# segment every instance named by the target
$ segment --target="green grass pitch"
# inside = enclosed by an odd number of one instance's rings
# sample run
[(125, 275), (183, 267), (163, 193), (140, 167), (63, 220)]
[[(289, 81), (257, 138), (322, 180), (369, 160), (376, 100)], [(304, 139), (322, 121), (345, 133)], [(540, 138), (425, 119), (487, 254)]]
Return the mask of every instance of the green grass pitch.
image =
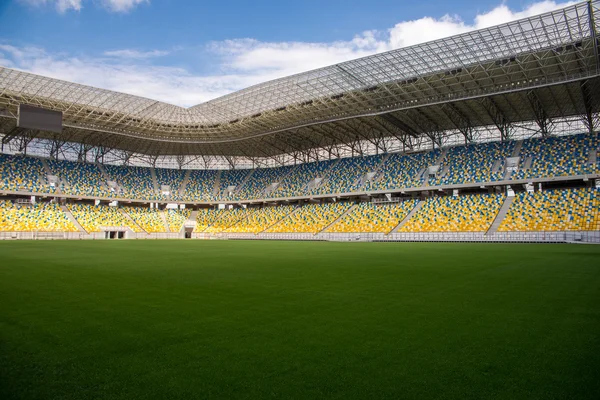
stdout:
[(596, 399), (600, 397), (600, 247), (588, 245), (348, 243), (244, 241), (84, 241), (22, 242), (0, 242), (0, 399), (399, 399)]

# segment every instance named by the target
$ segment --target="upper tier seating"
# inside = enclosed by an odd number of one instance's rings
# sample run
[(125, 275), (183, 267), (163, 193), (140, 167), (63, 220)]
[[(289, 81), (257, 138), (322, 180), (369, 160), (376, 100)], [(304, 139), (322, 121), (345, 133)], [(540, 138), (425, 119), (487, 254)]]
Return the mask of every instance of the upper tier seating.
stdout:
[(239, 200), (265, 198), (265, 189), (270, 185), (274, 183), (280, 183), (285, 176), (295, 167), (291, 166), (285, 166), (287, 167), (271, 168), (264, 168), (256, 169), (246, 183), (239, 188), (234, 195), (233, 198)]
[[(249, 169), (235, 169), (231, 170), (222, 170), (219, 181), (219, 191), (215, 198), (229, 200), (235, 198), (235, 192), (239, 190), (241, 185), (250, 173), (253, 173), (253, 170)], [(235, 187), (234, 194), (233, 192), (231, 196), (227, 194), (227, 189), (232, 186)]]
[(163, 220), (159, 210), (155, 209), (138, 207), (124, 207), (122, 208), (146, 233), (154, 233), (165, 232), (166, 228)]
[(268, 197), (272, 198), (279, 198), (301, 196), (308, 192), (307, 184), (317, 178), (323, 178), (333, 163), (333, 161), (323, 161), (321, 162), (315, 162), (297, 165), (292, 171), (291, 173), (284, 177), (277, 189)]
[(515, 145), (514, 141), (507, 142), (495, 142), (453, 147), (448, 150), (440, 166), (441, 176), (430, 179), (429, 185), (437, 185), (473, 183), (498, 181), (504, 179), (504, 167), (506, 159), (512, 155)]
[(280, 233), (318, 233), (324, 229), (333, 222), (354, 204), (346, 202), (347, 203), (338, 203), (312, 204), (300, 207), (276, 224), (265, 232)]
[(405, 154), (391, 154), (380, 168), (379, 173), (372, 181), (366, 182), (365, 191), (372, 191), (392, 189), (419, 187), (423, 185), (422, 177), (418, 176), (426, 168), (432, 165), (435, 165), (441, 154), (440, 150), (436, 149), (428, 152)]
[(233, 225), (223, 230), (223, 232), (236, 233), (259, 233), (265, 230), (279, 221), (295, 209), (295, 206), (280, 206), (276, 207), (266, 207), (258, 209), (247, 217), (240, 220)]
[(84, 229), (89, 233), (102, 231), (101, 227), (125, 227), (129, 228), (134, 232), (143, 232), (137, 225), (130, 222), (117, 207), (102, 205), (97, 206), (84, 204), (69, 204), (68, 207), (73, 215)]
[(0, 231), (15, 232), (77, 232), (78, 230), (57, 203), (38, 203), (26, 205), (17, 205), (10, 201), (4, 200), (0, 200)]
[(388, 233), (394, 229), (408, 214), (416, 204), (417, 200), (407, 200), (397, 203), (387, 203), (383, 204), (367, 203), (361, 203), (352, 209), (332, 226), (327, 229), (327, 232), (345, 233), (352, 232), (362, 232), (369, 233), (373, 232)]
[(66, 161), (62, 160), (47, 160), (48, 165), (53, 174), (59, 177), (61, 181), (60, 189), (64, 194), (80, 196), (101, 197), (114, 197), (113, 193), (109, 191), (105, 178), (99, 168), (96, 164)]
[[(600, 148), (599, 134), (581, 134), (572, 136), (561, 136), (524, 140), (520, 146), (518, 171), (509, 175), (504, 172), (506, 158), (512, 156), (518, 142), (491, 142), (448, 148), (442, 158), (440, 149), (416, 153), (367, 156), (273, 168), (222, 170), (198, 170), (156, 169), (156, 186), (153, 180), (151, 168), (104, 165), (105, 175), (100, 165), (66, 161), (46, 160), (50, 171), (46, 171), (41, 159), (33, 157), (0, 155), (0, 191), (20, 191), (49, 194), (57, 192), (72, 196), (85, 196), (103, 198), (125, 198), (150, 201), (226, 201), (303, 196), (328, 195), (360, 191), (384, 191), (421, 187), (428, 185), (474, 184), (509, 179), (528, 179), (600, 173), (600, 166), (596, 153)], [(61, 181), (56, 189), (47, 183), (47, 173), (57, 175)], [(432, 165), (441, 165), (438, 175), (430, 178), (425, 170)], [(166, 196), (160, 193), (160, 185), (170, 185), (170, 195)], [(118, 184), (115, 192), (108, 186), (111, 180)], [(322, 183), (309, 185), (316, 178), (322, 178)], [(365, 174), (375, 172), (374, 176), (366, 181)], [(280, 184), (274, 189), (270, 185), (274, 183)], [(229, 195), (228, 187), (235, 187)]]
[(585, 188), (581, 189), (563, 189), (539, 191), (531, 193), (523, 192), (517, 194), (498, 230), (499, 231), (581, 231), (600, 230), (600, 189), (592, 188)]
[(417, 213), (398, 230), (398, 232), (486, 232), (493, 222), (505, 199), (505, 195), (495, 194), (480, 194), (482, 195), (446, 196), (434, 197), (427, 199)]
[(312, 194), (333, 194), (351, 192), (360, 190), (360, 182), (362, 177), (369, 172), (375, 172), (381, 163), (383, 156), (369, 156), (367, 157), (347, 158), (341, 159), (330, 168), (324, 182), (319, 186), (311, 191)]
[[(598, 133), (593, 134), (583, 134), (570, 136), (552, 137), (537, 139), (524, 140), (520, 153), (519, 171), (513, 175), (512, 179), (521, 179), (558, 176), (566, 176), (579, 175), (598, 172), (598, 164), (592, 165), (588, 164), (589, 154), (591, 149), (598, 149)], [(532, 164), (527, 168), (529, 161)], [(527, 160), (531, 157), (531, 161)]]
[(39, 193), (54, 193), (55, 189), (50, 186), (47, 182), (46, 175), (43, 165), (40, 159), (31, 157), (0, 154), (0, 190), (13, 191), (19, 191)]
[(164, 211), (166, 216), (169, 227), (170, 232), (179, 232), (182, 228), (185, 223), (189, 218), (191, 214), (191, 209), (182, 209), (184, 210), (179, 209), (175, 210), (176, 209), (169, 209)]
[[(155, 172), (157, 180), (158, 188), (160, 195), (160, 199), (165, 200), (174, 199), (178, 198), (179, 192), (180, 189), (187, 171), (185, 170), (169, 169), (159, 168), (155, 168)], [(170, 186), (170, 193), (168, 196), (163, 194), (161, 189), (163, 185)]]
[(206, 201), (215, 200), (216, 198), (213, 194), (216, 179), (217, 175), (217, 171), (213, 170), (192, 170), (190, 174), (183, 196), (177, 196), (175, 199), (189, 201)]
[(159, 196), (154, 187), (150, 168), (138, 167), (129, 167), (123, 166), (105, 165), (104, 167), (110, 179), (117, 182), (121, 191), (117, 195), (117, 197), (138, 199), (145, 200), (158, 200)]

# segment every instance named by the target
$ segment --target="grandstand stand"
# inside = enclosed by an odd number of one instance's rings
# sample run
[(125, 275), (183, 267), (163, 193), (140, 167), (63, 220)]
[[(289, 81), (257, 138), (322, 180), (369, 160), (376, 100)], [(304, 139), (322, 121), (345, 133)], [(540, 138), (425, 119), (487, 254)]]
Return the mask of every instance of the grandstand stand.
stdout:
[(175, 198), (179, 200), (190, 201), (207, 201), (216, 200), (216, 198), (213, 194), (216, 176), (217, 176), (217, 171), (213, 170), (194, 170), (190, 172), (188, 181), (183, 195)]
[(423, 184), (422, 177), (424, 170), (428, 167), (435, 164), (441, 153), (438, 149), (427, 152), (404, 154), (391, 154), (385, 161), (379, 170), (378, 178), (367, 183), (365, 187), (365, 191), (371, 191), (395, 189), (419, 187)]
[(474, 183), (498, 181), (504, 179), (504, 167), (506, 158), (511, 156), (515, 145), (514, 141), (506, 142), (495, 142), (479, 144), (473, 144), (466, 146), (458, 146), (448, 149), (443, 161), (440, 166), (441, 173), (429, 182), (430, 186), (455, 184)]
[(154, 233), (165, 232), (165, 225), (159, 210), (151, 208), (133, 207), (123, 207), (122, 210), (130, 216), (136, 224), (140, 226), (145, 232), (150, 233)]
[[(235, 197), (235, 192), (240, 190), (240, 187), (253, 171), (249, 169), (234, 169), (232, 170), (225, 170), (221, 171), (220, 180), (220, 186), (216, 198), (221, 199), (227, 200), (231, 199)], [(228, 194), (227, 191), (231, 187), (235, 187), (231, 195)]]
[(293, 212), (270, 228), (265, 232), (276, 233), (316, 233), (320, 232), (337, 219), (354, 204), (346, 201), (345, 203), (310, 204), (298, 208)]
[(209, 227), (217, 221), (221, 216), (225, 214), (229, 210), (219, 209), (214, 209), (201, 209), (197, 211), (196, 226), (193, 232), (203, 232)]
[(255, 199), (269, 197), (265, 195), (265, 191), (270, 185), (281, 182), (286, 175), (288, 175), (295, 166), (285, 166), (287, 167), (271, 168), (264, 168), (256, 169), (253, 174), (249, 177), (248, 181), (237, 190), (232, 198), (238, 200)]
[(170, 209), (163, 211), (165, 212), (170, 232), (180, 232), (185, 223), (191, 215), (191, 209), (182, 209), (184, 210), (179, 209), (175, 210), (176, 209)]
[(51, 187), (47, 182), (46, 175), (42, 162), (38, 158), (16, 155), (12, 155), (0, 154), (0, 190), (29, 192), (40, 193), (55, 193), (55, 188)]
[(598, 133), (567, 136), (559, 136), (524, 140), (520, 153), (519, 171), (513, 175), (513, 179), (519, 179), (581, 175), (598, 172), (597, 164), (590, 165), (589, 160), (590, 150), (598, 147)]
[[(157, 180), (158, 188), (160, 192), (160, 199), (164, 200), (175, 199), (179, 197), (179, 190), (183, 182), (186, 172), (185, 170), (155, 168), (155, 171)], [(169, 186), (169, 196), (162, 194), (161, 188), (164, 186)]]
[(310, 194), (332, 194), (353, 192), (359, 190), (362, 177), (367, 173), (374, 171), (379, 168), (381, 162), (383, 157), (382, 155), (341, 159), (330, 168), (326, 179), (323, 184), (312, 190)]
[(118, 207), (114, 207), (105, 205), (97, 205), (97, 206), (85, 204), (69, 204), (68, 207), (71, 212), (80, 224), (88, 233), (97, 232), (101, 232), (102, 228), (117, 227), (123, 227), (131, 229), (134, 232), (140, 232), (142, 231), (137, 225), (133, 224), (119, 211)]
[(600, 188), (582, 188), (580, 189), (559, 189), (534, 192), (522, 192), (517, 194), (498, 230), (502, 232), (511, 231), (585, 231), (600, 230)]
[(119, 190), (118, 197), (145, 200), (158, 200), (159, 198), (158, 193), (155, 191), (150, 168), (138, 167), (117, 166), (111, 165), (105, 165), (104, 167), (110, 179), (117, 182), (119, 186)]
[(477, 194), (479, 195), (449, 196), (440, 196), (427, 199), (416, 214), (401, 227), (397, 232), (484, 232), (488, 230), (504, 201), (505, 195), (495, 194)]
[(415, 200), (408, 200), (395, 203), (384, 203), (380, 204), (372, 203), (361, 203), (352, 209), (330, 227), (325, 232), (339, 233), (362, 232), (369, 233), (373, 232), (388, 233), (392, 231), (408, 214), (418, 201)]
[(60, 178), (61, 183), (60, 188), (63, 193), (68, 195), (98, 197), (114, 197), (114, 194), (109, 191), (106, 182), (104, 182), (104, 176), (96, 164), (75, 162), (60, 160), (46, 160), (47, 163), (52, 173)]
[(19, 205), (7, 200), (0, 200), (0, 231), (13, 232), (78, 232), (77, 228), (67, 217), (58, 204), (54, 203), (46, 203), (24, 204)]
[(240, 220), (235, 224), (224, 229), (223, 232), (234, 233), (259, 233), (264, 231), (276, 223), (284, 218), (296, 208), (293, 206), (273, 206), (271, 207), (265, 207), (257, 209), (246, 217)]
[(321, 162), (315, 162), (297, 165), (281, 182), (279, 186), (275, 191), (271, 193), (270, 198), (279, 198), (301, 196), (307, 193), (309, 182), (313, 181), (318, 178), (323, 178), (333, 163), (332, 161), (323, 161)]
[(221, 214), (219, 218), (215, 220), (212, 224), (205, 229), (205, 232), (212, 233), (218, 233), (223, 232), (230, 227), (239, 221), (250, 216), (258, 210), (257, 208), (250, 209), (248, 208), (234, 208), (236, 209), (224, 210), (218, 210), (221, 211), (225, 211), (220, 213)]

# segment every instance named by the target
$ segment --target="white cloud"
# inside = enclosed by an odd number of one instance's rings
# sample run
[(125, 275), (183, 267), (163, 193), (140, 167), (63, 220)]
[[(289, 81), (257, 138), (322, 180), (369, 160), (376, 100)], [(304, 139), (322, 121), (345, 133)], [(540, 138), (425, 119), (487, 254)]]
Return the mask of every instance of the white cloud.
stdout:
[(79, 12), (82, 8), (82, 0), (20, 0), (23, 2), (32, 6), (38, 7), (48, 5), (54, 5), (56, 9), (59, 13), (64, 13), (69, 10), (72, 9)]
[[(571, 4), (545, 0), (531, 5), (522, 10), (515, 11), (502, 4), (488, 12), (477, 15), (471, 23), (464, 22), (459, 16), (446, 15), (438, 19), (429, 17), (401, 22), (386, 31), (367, 31), (357, 35), (352, 40), (327, 43), (283, 42), (263, 42), (252, 39), (238, 39), (210, 43), (204, 50), (207, 59), (213, 63), (206, 69), (214, 72), (198, 76), (186, 68), (159, 65), (160, 57), (168, 53), (160, 50), (143, 51), (128, 49), (107, 51), (100, 57), (50, 54), (42, 49), (31, 47), (20, 48), (0, 43), (0, 65), (19, 69), (47, 76), (160, 100), (184, 106), (190, 106), (265, 81), (400, 47), (411, 45), (498, 24), (548, 11)], [(119, 3), (140, 3), (139, 0), (124, 0)]]
[[(19, 0), (22, 2), (29, 5), (38, 7), (48, 5), (54, 5), (57, 11), (62, 14), (71, 9), (79, 12), (82, 8), (82, 4), (83, 0)], [(98, 0), (97, 2), (107, 9), (112, 12), (123, 13), (127, 12), (139, 5), (143, 3), (149, 3), (149, 0)]]
[(548, 0), (544, 0), (539, 2), (531, 4), (521, 11), (515, 11), (511, 10), (504, 4), (499, 5), (490, 11), (476, 16), (472, 24), (467, 24), (458, 15), (445, 15), (438, 19), (427, 17), (415, 20), (402, 22), (397, 24), (389, 30), (390, 37), (389, 44), (391, 49), (403, 47), (421, 43), (492, 26), (562, 8), (575, 3), (575, 1), (559, 2)]
[(133, 49), (122, 49), (120, 50), (106, 51), (103, 53), (105, 56), (118, 58), (135, 59), (141, 59), (159, 57), (165, 56), (170, 53), (167, 51), (156, 50), (146, 51), (141, 51)]
[(102, 0), (102, 3), (110, 10), (114, 12), (127, 12), (139, 5), (143, 3), (149, 3), (149, 0)]

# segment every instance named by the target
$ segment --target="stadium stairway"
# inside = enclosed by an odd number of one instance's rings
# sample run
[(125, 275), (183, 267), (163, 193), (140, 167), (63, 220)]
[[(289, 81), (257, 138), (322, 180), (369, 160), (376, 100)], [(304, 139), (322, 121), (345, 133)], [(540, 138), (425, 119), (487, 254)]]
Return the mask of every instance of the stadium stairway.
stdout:
[(197, 218), (199, 211), (197, 210), (193, 210), (190, 215), (187, 221), (183, 224), (181, 229), (180, 232), (186, 231), (185, 230), (186, 225), (190, 226), (191, 225), (195, 225), (197, 222)]
[(242, 188), (246, 185), (254, 173), (257, 169), (251, 169), (249, 173), (247, 173), (247, 174), (238, 186), (236, 187), (234, 192), (236, 195), (240, 193)]
[(591, 165), (596, 164), (598, 159), (597, 154), (598, 154), (598, 150), (595, 148), (591, 148), (589, 151), (588, 160), (588, 164)]
[(119, 212), (129, 221), (132, 226), (136, 226), (140, 231), (144, 233), (149, 233), (139, 225), (126, 211), (121, 208), (118, 208)]
[(335, 169), (337, 165), (343, 159), (339, 158), (333, 162), (329, 167), (327, 170), (325, 170), (322, 178), (320, 182), (316, 185), (312, 187), (309, 187), (311, 182), (308, 182), (306, 186), (306, 192), (309, 192), (313, 190), (317, 189), (327, 182), (330, 178), (331, 171), (335, 170)]
[(44, 170), (47, 175), (54, 175), (49, 166), (44, 158), (40, 158), (40, 160), (42, 164)]
[(518, 140), (516, 143), (512, 153), (511, 157), (518, 157), (520, 153), (523, 144), (523, 140)]
[(61, 205), (60, 207), (61, 209), (69, 220), (75, 225), (79, 231), (80, 232), (84, 233), (88, 233), (74, 216), (66, 205)]
[(368, 180), (366, 175), (364, 175), (359, 179), (361, 179), (360, 184), (357, 190), (360, 191), (364, 190), (368, 182), (376, 183), (382, 179), (384, 175), (381, 171), (384, 167), (391, 155), (391, 152), (382, 156), (381, 160), (373, 171), (369, 171), (374, 174)]
[(165, 214), (165, 210), (160, 210), (159, 213), (163, 222), (165, 230), (165, 232), (171, 232), (169, 224)]
[(154, 167), (150, 167), (150, 171), (153, 185), (154, 191), (157, 195), (161, 193), (160, 186), (159, 186), (157, 177), (156, 172)]
[(178, 194), (180, 199), (182, 199), (184, 197), (187, 185), (189, 182), (189, 180), (192, 170), (187, 170), (184, 176), (184, 178), (179, 189)]
[(272, 224), (268, 226), (263, 230), (257, 233), (265, 233), (267, 230), (276, 225), (281, 221), (283, 220), (296, 211), (299, 207), (293, 207), (290, 212), (286, 214), (281, 218), (276, 221)]
[[(50, 183), (48, 177), (48, 175), (55, 175), (44, 158), (38, 158), (41, 162), (44, 172), (44, 176), (40, 176), (41, 182), (45, 182)], [(59, 181), (57, 183), (56, 181), (55, 190), (56, 194), (62, 194), (63, 192), (61, 187), (63, 183), (62, 179), (59, 175), (58, 177)]]
[(104, 167), (101, 163), (98, 162), (94, 164), (98, 167), (98, 168), (104, 179), (104, 182), (107, 186), (108, 188), (108, 183), (110, 180), (109, 176)]
[(353, 205), (346, 210), (346, 211), (339, 215), (336, 219), (326, 226), (320, 231), (315, 233), (316, 234), (326, 232), (329, 228), (333, 226), (347, 214), (352, 210), (358, 206), (358, 204), (353, 204)]
[(422, 200), (420, 200), (406, 216), (397, 226), (388, 233), (389, 234), (395, 233), (407, 223), (421, 208), (425, 202)]
[(490, 226), (485, 235), (491, 235), (495, 233), (502, 222), (515, 198), (515, 196), (507, 196), (504, 201), (493, 222)]
[[(213, 187), (213, 191), (212, 193), (214, 198), (219, 198), (221, 194), (220, 191), (221, 180), (221, 176), (222, 170), (218, 170), (216, 174), (214, 183)], [(196, 213), (197, 215), (197, 211), (195, 211)]]

